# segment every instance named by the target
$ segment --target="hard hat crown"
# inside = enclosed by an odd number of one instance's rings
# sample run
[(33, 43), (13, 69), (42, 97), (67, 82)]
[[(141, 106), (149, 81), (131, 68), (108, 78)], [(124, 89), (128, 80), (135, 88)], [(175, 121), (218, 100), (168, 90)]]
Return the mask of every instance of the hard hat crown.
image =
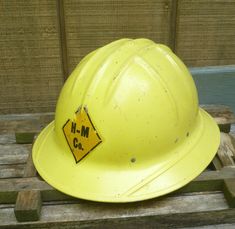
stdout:
[(65, 145), (62, 147), (68, 148), (67, 142), (61, 129), (68, 119), (72, 119), (79, 107), (85, 107), (91, 117), (98, 132), (103, 139), (103, 144), (101, 144), (91, 156), (97, 157), (95, 161), (99, 163), (113, 164), (118, 167), (127, 166), (133, 159), (140, 165), (146, 161), (152, 162), (152, 158), (161, 157), (172, 150), (185, 141), (186, 138), (193, 132), (198, 114), (198, 102), (196, 89), (191, 76), (184, 65), (172, 52), (167, 46), (157, 44), (147, 39), (128, 40), (130, 39), (122, 39), (103, 47), (87, 56), (77, 67), (65, 84), (58, 101), (55, 120), (55, 129), (58, 136), (59, 142)]

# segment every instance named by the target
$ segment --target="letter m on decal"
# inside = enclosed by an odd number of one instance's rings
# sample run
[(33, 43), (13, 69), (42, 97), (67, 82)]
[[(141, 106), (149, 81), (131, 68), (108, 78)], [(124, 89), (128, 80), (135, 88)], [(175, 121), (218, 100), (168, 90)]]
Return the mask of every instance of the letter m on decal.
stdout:
[(88, 138), (89, 134), (89, 127), (84, 127), (86, 126), (82, 125), (81, 132), (81, 136)]

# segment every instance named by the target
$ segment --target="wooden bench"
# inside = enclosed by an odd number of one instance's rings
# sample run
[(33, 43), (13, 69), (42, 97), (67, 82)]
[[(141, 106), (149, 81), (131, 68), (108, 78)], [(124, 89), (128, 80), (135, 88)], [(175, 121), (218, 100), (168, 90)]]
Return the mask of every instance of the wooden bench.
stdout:
[(47, 228), (163, 228), (198, 227), (205, 225), (221, 225), (221, 228), (227, 225), (235, 228), (235, 144), (234, 135), (230, 130), (231, 124), (235, 122), (235, 118), (233, 113), (227, 106), (217, 105), (204, 105), (203, 108), (209, 112), (217, 122), (221, 131), (221, 144), (216, 156), (206, 170), (189, 184), (173, 193), (162, 197), (140, 202), (120, 204), (99, 203), (72, 198), (56, 190), (40, 178), (35, 169), (32, 162), (31, 151), (32, 142), (35, 135), (47, 124), (55, 117), (53, 113), (11, 115), (4, 115), (0, 116), (0, 228)]

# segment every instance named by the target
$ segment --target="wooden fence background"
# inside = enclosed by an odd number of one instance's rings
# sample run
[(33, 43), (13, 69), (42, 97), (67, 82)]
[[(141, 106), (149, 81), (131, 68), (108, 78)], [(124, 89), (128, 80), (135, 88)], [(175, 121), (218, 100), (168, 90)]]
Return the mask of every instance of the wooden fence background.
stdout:
[(8, 0), (0, 0), (0, 114), (54, 111), (56, 101), (60, 90), (65, 80), (82, 57), (92, 50), (118, 38), (127, 37), (135, 38), (142, 37), (149, 38), (157, 42), (166, 44), (172, 48), (174, 52), (181, 57), (188, 67), (215, 65), (226, 65), (235, 64), (235, 0), (229, 0), (118, 0)]

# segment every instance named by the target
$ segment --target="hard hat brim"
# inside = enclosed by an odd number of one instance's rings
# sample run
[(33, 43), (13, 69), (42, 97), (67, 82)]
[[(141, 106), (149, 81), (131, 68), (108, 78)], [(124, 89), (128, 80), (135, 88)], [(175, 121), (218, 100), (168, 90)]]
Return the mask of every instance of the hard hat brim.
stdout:
[[(208, 165), (216, 154), (220, 141), (220, 132), (218, 126), (210, 115), (206, 113), (203, 109), (199, 108), (199, 112), (201, 127), (196, 130), (199, 133), (194, 133), (196, 139), (192, 136), (185, 140), (185, 144), (174, 153), (175, 157), (166, 163), (159, 173), (157, 169), (157, 165), (152, 166), (152, 168), (142, 168), (142, 170), (121, 171), (116, 169), (111, 170), (104, 165), (100, 167), (86, 163), (86, 158), (77, 164), (75, 162), (72, 154), (64, 151), (57, 140), (54, 128), (54, 121), (49, 124), (39, 135), (33, 147), (33, 161), (36, 168), (42, 178), (55, 188), (64, 193), (77, 198), (103, 202), (130, 202), (143, 200), (161, 196), (176, 190), (184, 186), (200, 174)], [(133, 180), (140, 181), (131, 187), (129, 185)], [(118, 186), (118, 192), (115, 190)]]

